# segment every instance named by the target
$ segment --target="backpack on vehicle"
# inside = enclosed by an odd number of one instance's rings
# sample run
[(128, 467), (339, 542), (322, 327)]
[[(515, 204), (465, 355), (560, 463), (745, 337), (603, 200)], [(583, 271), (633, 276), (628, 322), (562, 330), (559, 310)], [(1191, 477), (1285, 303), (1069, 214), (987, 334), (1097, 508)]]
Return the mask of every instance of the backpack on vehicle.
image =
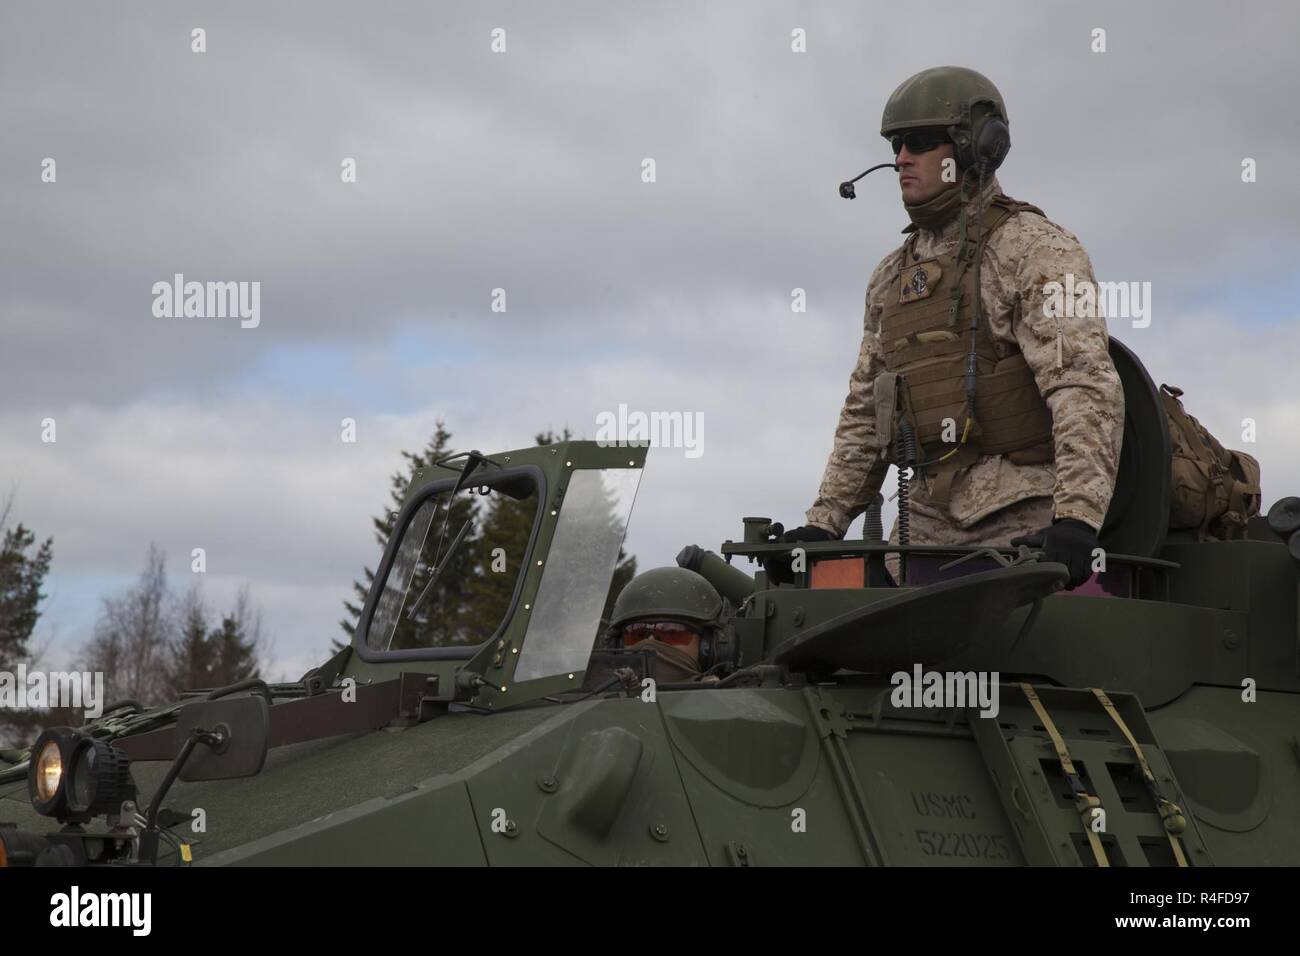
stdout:
[(1186, 412), (1180, 400), (1182, 389), (1162, 383), (1160, 393), (1167, 417), (1172, 456), (1170, 531), (1193, 532), (1197, 540), (1227, 540), (1245, 537), (1248, 519), (1261, 512), (1260, 465), (1250, 454), (1226, 449), (1197, 419)]

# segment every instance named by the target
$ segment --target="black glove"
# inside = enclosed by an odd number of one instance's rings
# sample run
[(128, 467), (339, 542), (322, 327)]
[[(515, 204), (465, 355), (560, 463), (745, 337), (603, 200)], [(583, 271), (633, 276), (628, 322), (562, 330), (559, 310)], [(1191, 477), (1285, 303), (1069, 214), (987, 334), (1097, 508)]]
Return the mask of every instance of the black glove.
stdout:
[[(792, 555), (788, 553), (779, 555), (767, 555), (762, 562), (770, 581), (774, 584), (791, 583), (794, 579)], [(777, 535), (773, 542), (787, 543), (831, 541), (836, 536), (816, 526), (802, 526)], [(780, 525), (774, 525), (775, 529)]]
[(1013, 548), (1022, 545), (1042, 550), (1044, 561), (1060, 563), (1067, 566), (1070, 576), (1067, 588), (1071, 589), (1087, 580), (1092, 573), (1093, 551), (1099, 547), (1097, 533), (1087, 524), (1078, 519), (1060, 519), (1038, 532), (1013, 538), (1010, 543)]

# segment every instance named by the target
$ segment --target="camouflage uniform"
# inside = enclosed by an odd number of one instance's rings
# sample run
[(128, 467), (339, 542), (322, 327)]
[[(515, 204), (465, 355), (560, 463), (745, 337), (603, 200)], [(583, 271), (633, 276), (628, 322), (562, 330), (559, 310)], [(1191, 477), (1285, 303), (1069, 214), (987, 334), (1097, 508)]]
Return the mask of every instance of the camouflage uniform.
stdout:
[[(1016, 464), (1004, 455), (985, 455), (954, 479), (947, 509), (932, 501), (924, 477), (911, 483), (911, 543), (1005, 544), (1015, 535), (1037, 531), (1056, 518), (1075, 518), (1099, 530), (1113, 493), (1123, 429), (1123, 388), (1108, 354), (1108, 339), (1104, 317), (1049, 317), (1044, 310), (1045, 286), (1073, 274), (1075, 285), (1095, 281), (1088, 256), (1074, 235), (1035, 213), (1015, 215), (987, 238), (980, 267), (983, 314), (1001, 358), (1020, 349), (1050, 410), (1055, 460), (1044, 464)], [(817, 499), (806, 514), (806, 522), (841, 537), (879, 489), (889, 467), (875, 448), (873, 380), (885, 369), (880, 353), (879, 328), (885, 293), (901, 268), (906, 246), (900, 246), (878, 265), (868, 284), (862, 343)], [(936, 232), (918, 229), (915, 252), (921, 259), (948, 253), (957, 245), (956, 217)], [(1001, 192), (996, 177), (988, 178), (983, 200)]]

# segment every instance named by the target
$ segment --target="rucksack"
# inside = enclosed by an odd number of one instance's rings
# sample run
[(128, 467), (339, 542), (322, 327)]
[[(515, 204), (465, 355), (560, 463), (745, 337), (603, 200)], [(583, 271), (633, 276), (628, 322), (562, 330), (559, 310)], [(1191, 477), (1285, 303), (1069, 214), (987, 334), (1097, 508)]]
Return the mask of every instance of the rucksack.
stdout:
[(1197, 540), (1225, 540), (1244, 537), (1248, 518), (1259, 514), (1261, 505), (1260, 466), (1254, 457), (1243, 452), (1226, 449), (1197, 419), (1186, 412), (1180, 400), (1183, 390), (1163, 383), (1160, 394), (1166, 410), (1172, 454), (1171, 502), (1169, 527), (1171, 531), (1192, 531)]

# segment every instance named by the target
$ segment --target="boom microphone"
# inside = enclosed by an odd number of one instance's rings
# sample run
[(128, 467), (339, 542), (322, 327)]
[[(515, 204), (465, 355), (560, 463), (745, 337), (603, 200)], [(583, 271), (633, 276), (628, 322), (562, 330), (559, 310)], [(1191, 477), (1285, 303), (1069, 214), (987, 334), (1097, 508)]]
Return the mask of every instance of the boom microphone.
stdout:
[(841, 197), (852, 200), (856, 198), (855, 189), (853, 184), (871, 172), (884, 168), (899, 169), (896, 163), (885, 163), (871, 167), (853, 179), (840, 184), (839, 191)]

